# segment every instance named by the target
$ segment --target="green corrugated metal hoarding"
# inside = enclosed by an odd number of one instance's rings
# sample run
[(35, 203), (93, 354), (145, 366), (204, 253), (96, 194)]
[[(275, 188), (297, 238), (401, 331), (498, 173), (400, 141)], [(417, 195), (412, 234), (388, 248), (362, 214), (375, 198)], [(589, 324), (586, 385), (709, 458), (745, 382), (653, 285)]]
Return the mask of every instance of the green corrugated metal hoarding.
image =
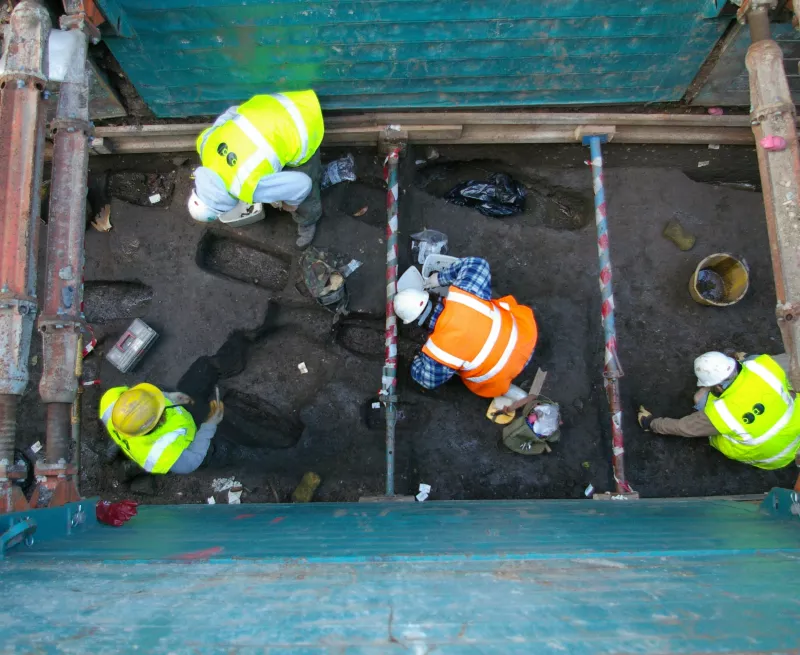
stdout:
[(212, 115), (257, 93), (315, 88), (326, 109), (435, 108), (667, 102), (679, 101), (730, 20), (719, 17), (724, 0), (509, 0), (493, 2), (443, 0), (97, 0), (107, 19), (106, 42), (140, 95), (158, 117)]

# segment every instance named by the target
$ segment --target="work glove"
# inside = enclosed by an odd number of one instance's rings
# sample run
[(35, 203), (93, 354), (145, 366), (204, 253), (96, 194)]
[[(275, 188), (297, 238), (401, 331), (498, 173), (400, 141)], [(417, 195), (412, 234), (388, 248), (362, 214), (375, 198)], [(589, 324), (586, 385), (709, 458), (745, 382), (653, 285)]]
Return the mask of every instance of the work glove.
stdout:
[(645, 407), (640, 405), (637, 416), (638, 423), (643, 430), (650, 433), (650, 426), (654, 418), (651, 412), (648, 411)]
[(693, 398), (694, 405), (696, 406), (704, 400), (707, 396), (711, 388), (709, 387), (700, 387), (694, 395)]
[(96, 517), (99, 522), (114, 527), (119, 527), (132, 518), (137, 515), (137, 511), (138, 503), (130, 500), (126, 500), (114, 503), (107, 501), (101, 501), (96, 504)]
[(438, 272), (434, 272), (424, 281), (423, 285), (423, 289), (428, 290), (436, 288), (440, 286)]
[(220, 398), (219, 389), (215, 386), (215, 399), (210, 402), (209, 414), (204, 422), (217, 426), (221, 423), (224, 417), (224, 405)]
[(722, 352), (726, 355), (736, 360), (737, 362), (741, 363), (747, 358), (747, 353), (742, 351), (736, 351), (732, 348), (727, 348)]
[(163, 394), (168, 401), (174, 406), (179, 405), (186, 405), (193, 404), (193, 399), (188, 395), (182, 392), (167, 392)]

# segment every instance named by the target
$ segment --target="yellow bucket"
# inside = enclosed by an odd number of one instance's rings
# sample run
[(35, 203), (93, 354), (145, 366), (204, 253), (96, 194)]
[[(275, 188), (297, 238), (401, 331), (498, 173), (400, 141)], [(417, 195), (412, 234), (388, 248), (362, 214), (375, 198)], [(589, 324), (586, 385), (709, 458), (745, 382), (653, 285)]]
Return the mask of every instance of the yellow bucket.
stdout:
[(693, 299), (698, 303), (704, 305), (721, 307), (733, 305), (743, 298), (749, 287), (749, 270), (745, 260), (728, 253), (715, 253), (706, 257), (698, 264), (689, 282), (689, 291)]

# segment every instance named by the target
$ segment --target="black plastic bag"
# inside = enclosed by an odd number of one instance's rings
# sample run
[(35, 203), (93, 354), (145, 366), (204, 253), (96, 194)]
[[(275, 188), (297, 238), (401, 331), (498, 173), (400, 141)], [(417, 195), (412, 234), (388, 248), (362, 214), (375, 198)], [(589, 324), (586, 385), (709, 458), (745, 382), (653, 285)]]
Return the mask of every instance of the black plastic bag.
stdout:
[(495, 173), (490, 176), (488, 182), (470, 180), (451, 189), (444, 197), (447, 201), (460, 206), (474, 207), (481, 213), (490, 217), (505, 217), (524, 212), (526, 192), (524, 186), (512, 179), (509, 175), (502, 173)]

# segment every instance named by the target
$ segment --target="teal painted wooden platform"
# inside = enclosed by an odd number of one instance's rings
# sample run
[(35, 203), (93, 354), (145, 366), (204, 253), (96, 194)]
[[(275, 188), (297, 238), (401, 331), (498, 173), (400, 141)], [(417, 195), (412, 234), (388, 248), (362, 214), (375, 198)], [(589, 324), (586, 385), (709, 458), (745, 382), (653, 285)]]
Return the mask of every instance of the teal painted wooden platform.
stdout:
[(556, 0), (480, 2), (473, 0), (253, 0), (97, 0), (110, 20), (105, 29), (105, 41), (144, 100), (159, 117), (215, 114), (258, 93), (315, 88), (325, 109), (449, 108), (679, 101), (731, 19), (718, 18), (723, 0), (603, 0)]
[(39, 517), (42, 528), (31, 546), (17, 545), (0, 564), (3, 593), (0, 608), (1, 652), (117, 653), (121, 652), (178, 653), (595, 653), (798, 653), (800, 523), (798, 499), (786, 492), (760, 510), (757, 505), (719, 500), (647, 500), (613, 503), (580, 501), (435, 502), (420, 504), (338, 504), (144, 507), (136, 519), (119, 530), (88, 522), (64, 537), (63, 509)]

